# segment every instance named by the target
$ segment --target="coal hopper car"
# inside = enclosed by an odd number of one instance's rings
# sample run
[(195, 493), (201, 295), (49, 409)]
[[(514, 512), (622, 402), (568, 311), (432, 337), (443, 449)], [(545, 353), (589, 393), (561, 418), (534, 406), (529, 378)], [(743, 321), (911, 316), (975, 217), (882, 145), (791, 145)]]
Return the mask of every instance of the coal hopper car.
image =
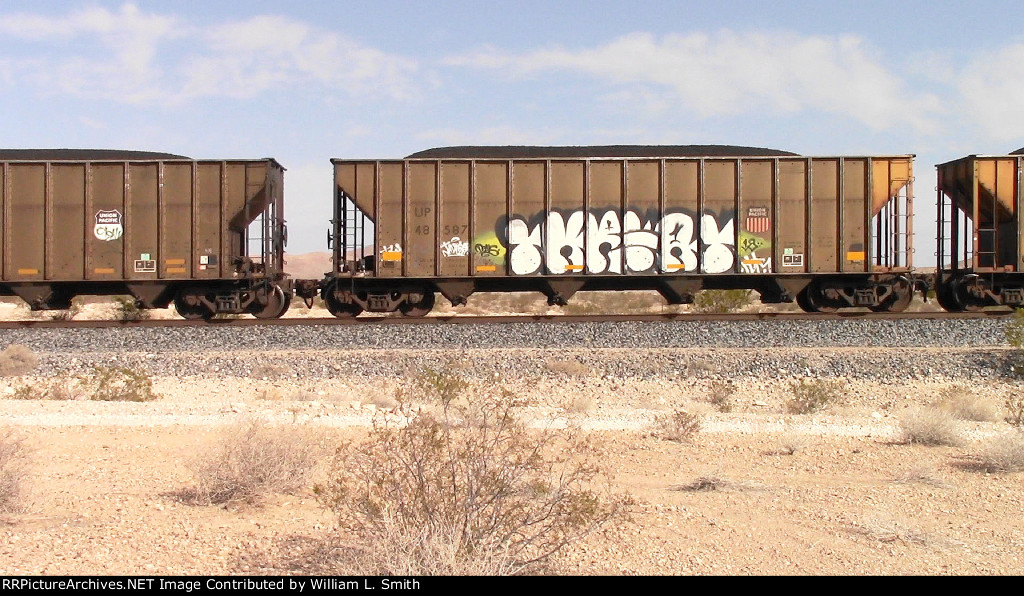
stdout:
[(937, 300), (948, 311), (969, 311), (997, 305), (1024, 307), (1024, 242), (1021, 218), (1021, 179), (1024, 172), (1024, 149), (1009, 155), (972, 155), (937, 165), (937, 270), (935, 284)]
[(419, 316), (431, 311), (437, 292), (458, 306), (476, 292), (542, 292), (552, 304), (564, 304), (579, 290), (656, 290), (670, 303), (689, 303), (703, 289), (744, 289), (757, 291), (764, 302), (797, 301), (806, 311), (831, 311), (848, 306), (884, 311), (902, 311), (913, 295), (912, 232), (912, 155), (835, 157), (808, 157), (775, 150), (728, 146), (615, 146), (607, 147), (453, 147), (434, 149), (395, 160), (333, 159), (335, 198), (331, 237), (334, 265), (318, 288), (331, 313), (345, 318), (367, 310)]
[(284, 241), (283, 167), (272, 159), (246, 160), (195, 160), (168, 154), (97, 150), (3, 150), (0, 159), (0, 294), (19, 296), (34, 309), (66, 309), (76, 295), (131, 295), (143, 308), (163, 308), (172, 303), (185, 318), (209, 318), (219, 313), (249, 313), (259, 317), (279, 317), (288, 307), (292, 293), (291, 283), (283, 271)]

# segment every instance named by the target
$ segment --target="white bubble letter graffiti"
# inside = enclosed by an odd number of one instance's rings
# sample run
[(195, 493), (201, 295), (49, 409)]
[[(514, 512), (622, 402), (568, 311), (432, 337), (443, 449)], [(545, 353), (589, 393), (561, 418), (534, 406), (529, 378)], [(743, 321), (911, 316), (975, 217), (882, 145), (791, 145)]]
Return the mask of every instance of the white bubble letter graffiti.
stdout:
[(733, 246), (735, 242), (734, 225), (734, 219), (729, 219), (721, 229), (714, 215), (705, 214), (702, 219), (701, 237), (706, 247), (703, 254), (703, 273), (720, 273), (728, 271), (733, 268), (735, 261)]

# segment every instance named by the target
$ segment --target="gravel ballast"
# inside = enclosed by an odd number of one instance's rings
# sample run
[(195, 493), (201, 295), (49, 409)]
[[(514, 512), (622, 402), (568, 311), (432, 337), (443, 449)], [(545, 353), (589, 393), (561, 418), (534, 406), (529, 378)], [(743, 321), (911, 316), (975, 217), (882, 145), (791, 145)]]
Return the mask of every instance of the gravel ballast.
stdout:
[(41, 356), (40, 374), (77, 373), (91, 365), (114, 361), (143, 366), (153, 375), (183, 376), (212, 374), (249, 377), (270, 365), (281, 366), (296, 378), (328, 378), (342, 374), (365, 376), (400, 376), (415, 369), (457, 366), (471, 376), (546, 375), (552, 362), (574, 361), (601, 376), (649, 378), (653, 377), (770, 378), (810, 376), (876, 379), (929, 378), (991, 378), (1010, 374), (1015, 351), (1006, 344), (1003, 319), (984, 320), (822, 321), (547, 323), (416, 326), (200, 327), (176, 328), (29, 329), (0, 330), (0, 347), (15, 343), (26, 345)]

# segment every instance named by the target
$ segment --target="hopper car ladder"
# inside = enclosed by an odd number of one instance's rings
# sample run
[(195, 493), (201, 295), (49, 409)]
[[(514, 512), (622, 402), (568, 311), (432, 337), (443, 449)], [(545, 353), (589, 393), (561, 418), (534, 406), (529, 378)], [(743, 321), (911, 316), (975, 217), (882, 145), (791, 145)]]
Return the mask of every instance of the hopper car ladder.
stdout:
[(339, 248), (338, 255), (344, 265), (343, 270), (352, 273), (358, 273), (363, 272), (372, 267), (372, 263), (368, 263), (366, 259), (367, 222), (368, 218), (356, 205), (353, 199), (339, 189), (338, 194), (338, 204), (341, 209), (337, 219), (332, 221), (334, 228), (334, 237), (338, 238)]

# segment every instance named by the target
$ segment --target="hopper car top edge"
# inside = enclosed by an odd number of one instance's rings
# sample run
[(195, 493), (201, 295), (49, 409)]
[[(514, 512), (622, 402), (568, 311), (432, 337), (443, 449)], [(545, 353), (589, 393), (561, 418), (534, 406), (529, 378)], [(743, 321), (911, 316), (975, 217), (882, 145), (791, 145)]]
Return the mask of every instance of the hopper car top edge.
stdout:
[(712, 161), (739, 160), (747, 161), (792, 160), (879, 159), (916, 158), (916, 154), (911, 153), (903, 154), (896, 154), (800, 155), (691, 155), (687, 156), (667, 155), (633, 156), (535, 156), (513, 157), (416, 157), (394, 158), (330, 158), (331, 164), (346, 163), (390, 163), (413, 162), (468, 162), (472, 161), (487, 162), (529, 161), (535, 162), (556, 161), (651, 161), (659, 160), (686, 161), (697, 161), (701, 160)]
[(938, 168), (971, 159), (989, 159), (996, 158), (1019, 159), (1024, 159), (1024, 149), (1014, 152), (1003, 154), (971, 154), (960, 157), (959, 158), (936, 164), (935, 167)]

